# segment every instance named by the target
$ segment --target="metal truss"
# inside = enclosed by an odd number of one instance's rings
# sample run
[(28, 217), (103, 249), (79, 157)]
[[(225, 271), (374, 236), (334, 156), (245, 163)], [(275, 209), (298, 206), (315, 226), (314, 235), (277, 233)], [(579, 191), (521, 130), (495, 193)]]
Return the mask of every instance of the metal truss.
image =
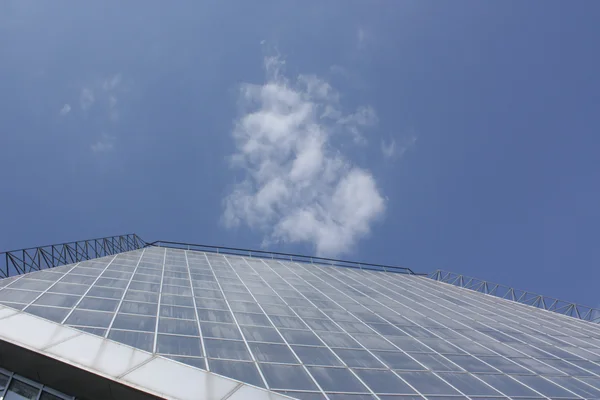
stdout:
[(125, 234), (127, 235), (114, 236), (43, 246), (10, 251), (0, 252), (0, 278), (4, 278), (68, 264), (119, 253), (143, 248), (147, 243), (135, 234)]
[(429, 278), (485, 294), (491, 295), (535, 307), (583, 320), (595, 323), (600, 323), (600, 309), (593, 308), (561, 300), (506, 286), (446, 271), (438, 270), (428, 275)]
[(427, 274), (415, 273), (411, 268), (351, 261), (278, 252), (167, 241), (146, 242), (134, 233), (130, 234), (50, 245), (3, 252), (0, 252), (0, 279), (41, 270), (148, 247), (165, 247), (214, 253), (281, 260), (326, 265), (418, 275), (424, 275), (431, 279), (490, 295), (595, 323), (600, 323), (600, 310), (510, 287), (485, 281), (479, 279), (440, 270)]
[(253, 257), (275, 259), (289, 261), (346, 267), (362, 269), (376, 270), (417, 275), (428, 275), (416, 273), (409, 268), (403, 267), (350, 261), (319, 257), (308, 256), (295, 254), (255, 250), (217, 246), (165, 241), (156, 241), (151, 243), (147, 243), (146, 246), (150, 246), (165, 247), (223, 254)]

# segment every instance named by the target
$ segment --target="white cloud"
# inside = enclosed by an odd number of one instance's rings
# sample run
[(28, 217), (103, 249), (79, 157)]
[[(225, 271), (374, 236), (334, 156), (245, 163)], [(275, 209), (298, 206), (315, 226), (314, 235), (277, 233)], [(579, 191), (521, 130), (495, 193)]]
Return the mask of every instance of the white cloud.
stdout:
[(81, 108), (83, 111), (87, 111), (94, 103), (95, 102), (95, 98), (93, 90), (88, 88), (83, 88), (80, 95), (80, 104)]
[(61, 116), (64, 116), (68, 114), (71, 110), (71, 106), (69, 104), (65, 104), (61, 109), (59, 113), (60, 113)]
[(103, 82), (102, 86), (105, 91), (112, 91), (116, 89), (120, 84), (121, 80), (121, 75), (120, 73), (105, 79)]
[(346, 115), (340, 110), (338, 93), (326, 82), (312, 75), (302, 75), (293, 81), (282, 75), (283, 61), (277, 57), (266, 57), (267, 80), (263, 85), (245, 84), (240, 89), (240, 102), (244, 112), (235, 122), (233, 134), (237, 149), (231, 158), (232, 167), (242, 169), (245, 173), (244, 180), (235, 185), (224, 201), (223, 221), (229, 228), (244, 224), (264, 234), (264, 242), (308, 243), (314, 245), (318, 254), (332, 256), (347, 252), (363, 237), (369, 234), (373, 223), (384, 214), (385, 202), (371, 173), (352, 164), (334, 145), (341, 140), (354, 139), (366, 128), (377, 122), (375, 111), (369, 107), (362, 107), (352, 114)]
[(357, 43), (357, 47), (360, 51), (361, 50), (365, 48), (368, 35), (365, 29), (361, 27), (357, 31), (357, 39), (356, 37)]
[(109, 97), (109, 112), (108, 110), (109, 115), (109, 119), (114, 122), (116, 122), (119, 118), (119, 113), (117, 107), (117, 100), (116, 96), (112, 95), (110, 96)]
[(388, 144), (383, 140), (382, 139), (381, 145), (381, 149), (383, 154), (385, 158), (390, 158), (395, 155), (396, 147), (396, 143), (394, 139), (391, 139)]
[(384, 157), (388, 159), (392, 158), (401, 157), (410, 149), (415, 146), (417, 137), (414, 133), (408, 137), (402, 140), (402, 142), (398, 145), (393, 137), (389, 141), (381, 140), (381, 150)]
[(99, 140), (95, 143), (91, 145), (91, 148), (93, 152), (98, 152), (96, 153), (110, 151), (114, 149), (115, 138), (112, 136), (108, 135), (104, 133)]

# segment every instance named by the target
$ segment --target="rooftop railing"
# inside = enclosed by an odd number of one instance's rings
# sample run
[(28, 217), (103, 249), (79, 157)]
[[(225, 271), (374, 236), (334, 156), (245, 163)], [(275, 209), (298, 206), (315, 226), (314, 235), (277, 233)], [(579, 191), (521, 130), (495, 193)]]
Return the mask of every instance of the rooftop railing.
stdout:
[(595, 323), (600, 323), (600, 309), (589, 307), (523, 290), (517, 289), (503, 285), (486, 281), (480, 279), (440, 270), (438, 270), (428, 275), (429, 278), (463, 288), (509, 300), (576, 318)]

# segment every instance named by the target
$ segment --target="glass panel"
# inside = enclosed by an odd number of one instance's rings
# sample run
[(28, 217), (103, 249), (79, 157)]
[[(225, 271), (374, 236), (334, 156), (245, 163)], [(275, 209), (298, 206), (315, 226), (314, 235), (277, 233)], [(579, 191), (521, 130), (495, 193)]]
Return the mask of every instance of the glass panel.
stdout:
[(244, 342), (229, 340), (205, 339), (205, 346), (208, 357), (237, 360), (252, 360)]
[(131, 290), (130, 288), (127, 292), (123, 300), (128, 300), (132, 301), (152, 303), (158, 303), (158, 293), (154, 293)]
[(357, 349), (361, 349), (362, 347), (359, 343), (354, 340), (351, 336), (344, 333), (326, 332), (318, 332), (318, 334), (325, 343), (331, 347), (352, 348)]
[(94, 327), (107, 328), (110, 324), (114, 315), (111, 313), (93, 311), (81, 310), (74, 310), (65, 322), (68, 325), (77, 325)]
[(481, 379), (492, 386), (496, 389), (508, 396), (526, 396), (539, 397), (539, 395), (535, 392), (521, 384), (517, 381), (505, 375), (496, 375), (478, 374), (477, 376)]
[(201, 322), (201, 329), (204, 337), (208, 337), (228, 339), (243, 340), (239, 330), (237, 326), (233, 324), (227, 324), (207, 322)]
[(292, 344), (313, 345), (321, 345), (323, 344), (319, 339), (313, 332), (304, 330), (295, 330), (279, 329), (279, 331), (288, 343)]
[(249, 346), (257, 361), (262, 362), (294, 363), (298, 363), (297, 359), (286, 345), (273, 344), (261, 343), (249, 343)]
[(162, 355), (162, 356), (191, 366), (205, 370), (206, 368), (205, 359), (200, 357), (188, 357), (184, 356), (166, 355)]
[(27, 304), (35, 300), (41, 293), (39, 292), (35, 292), (22, 290), (10, 289), (4, 288), (6, 289), (0, 290), (0, 300), (10, 302), (23, 303)]
[(426, 369), (406, 354), (399, 352), (387, 352), (379, 351), (377, 352), (373, 352), (374, 355), (380, 359), (385, 363), (392, 369), (413, 370), (424, 370)]
[(303, 367), (294, 365), (268, 364), (261, 363), (259, 365), (268, 384), (271, 389), (311, 390), (319, 390), (305, 371)]
[(265, 387), (255, 364), (247, 362), (232, 361), (209, 359), (209, 364), (211, 372), (222, 375), (248, 383), (260, 387)]
[(39, 299), (32, 303), (38, 305), (43, 305), (61, 307), (66, 307), (70, 308), (74, 306), (80, 298), (79, 296), (73, 296), (60, 294), (50, 293), (46, 293), (41, 295)]
[(64, 308), (49, 307), (35, 306), (33, 305), (28, 307), (23, 311), (55, 322), (61, 323), (70, 311), (70, 309)]
[(120, 300), (122, 297), (124, 291), (123, 289), (115, 288), (101, 287), (93, 286), (87, 294), (87, 296), (108, 298)]
[(530, 374), (532, 372), (507, 359), (502, 357), (496, 357), (480, 356), (479, 358), (483, 361), (487, 363), (505, 373), (512, 374)]
[(156, 317), (145, 316), (137, 315), (121, 314), (117, 314), (112, 326), (113, 328), (117, 329), (134, 330), (139, 331), (154, 332), (156, 328)]
[(492, 395), (490, 396), (502, 395), (500, 393), (471, 375), (464, 373), (439, 373), (439, 376), (447, 382), (466, 395), (483, 396)]
[(454, 372), (463, 371), (463, 369), (442, 356), (437, 354), (429, 353), (411, 353), (412, 357), (429, 369), (433, 371), (441, 371)]
[(546, 380), (539, 376), (529, 375), (531, 376), (515, 376), (516, 379), (530, 387), (535, 390), (547, 396), (552, 397), (572, 397), (573, 394)]
[(207, 321), (227, 323), (234, 323), (231, 313), (227, 311), (222, 311), (203, 309), (197, 309), (198, 315), (200, 321)]
[(327, 391), (342, 392), (368, 392), (368, 390), (348, 369), (340, 368), (310, 367), (307, 367), (312, 376), (314, 377), (323, 390)]
[(416, 394), (416, 392), (412, 389), (408, 385), (389, 370), (369, 370), (355, 369), (355, 371), (360, 378), (373, 392), (378, 393), (410, 394)]
[(87, 291), (89, 287), (85, 285), (80, 285), (64, 283), (61, 281), (48, 289), (48, 292), (68, 294), (75, 295), (83, 295)]
[(434, 395), (438, 394), (443, 395), (457, 395), (459, 393), (436, 376), (429, 372), (399, 372), (399, 375), (418, 391), (423, 394), (428, 395)]
[(86, 297), (85, 296), (77, 306), (78, 309), (85, 309), (99, 311), (103, 311), (114, 312), (118, 306), (119, 302), (118, 300), (113, 300), (96, 298)]
[(336, 354), (342, 359), (347, 366), (352, 367), (379, 368), (385, 368), (385, 365), (380, 362), (367, 351), (363, 350), (337, 349), (333, 349)]
[[(325, 400), (326, 398), (321, 394), (317, 392), (306, 392), (286, 391), (277, 391), (275, 392), (294, 398), (292, 399), (307, 400)], [(329, 399), (331, 400), (331, 396), (329, 396)]]
[(394, 346), (380, 336), (372, 335), (357, 334), (353, 334), (353, 338), (355, 339), (369, 350), (398, 350)]
[(494, 368), (471, 356), (465, 355), (466, 356), (458, 355), (445, 355), (445, 357), (463, 368), (469, 372), (473, 373), (500, 372)]
[(276, 329), (267, 327), (256, 327), (242, 326), (241, 329), (247, 341), (271, 342), (278, 343), (283, 343), (283, 340)]
[(153, 352), (154, 337), (153, 333), (122, 331), (111, 329), (107, 339), (113, 340), (148, 352)]
[(202, 298), (196, 297), (196, 307), (201, 308), (223, 310), (227, 311), (228, 310), (227, 303), (223, 300), (216, 299)]
[(40, 390), (32, 386), (20, 381), (13, 379), (10, 384), (4, 398), (6, 400), (36, 400)]
[(40, 396), (39, 400), (62, 400), (64, 399), (60, 397), (50, 393), (43, 391), (41, 395)]
[(0, 374), (0, 393), (2, 393), (6, 387), (7, 384), (10, 377), (1, 373)]
[(303, 364), (310, 365), (333, 366), (339, 366), (343, 365), (333, 352), (326, 348), (322, 347), (294, 346), (291, 347), (300, 359)]
[(198, 325), (197, 321), (166, 318), (162, 317), (159, 319), (158, 332), (163, 333), (178, 334), (182, 335), (195, 336), (199, 336), (199, 332)]
[(600, 384), (596, 389), (583, 383), (576, 379), (569, 377), (549, 377), (548, 379), (577, 394), (585, 398), (600, 398)]
[(202, 356), (201, 342), (200, 338), (169, 335), (165, 335), (159, 334), (157, 337), (157, 348), (156, 352), (159, 353), (188, 356)]
[(161, 309), (160, 314), (161, 316), (173, 318), (195, 320), (196, 312), (194, 308), (166, 305), (161, 305)]
[(157, 312), (157, 305), (155, 304), (143, 303), (127, 301), (123, 301), (120, 308), (119, 312), (122, 313), (136, 314), (140, 315), (155, 316)]

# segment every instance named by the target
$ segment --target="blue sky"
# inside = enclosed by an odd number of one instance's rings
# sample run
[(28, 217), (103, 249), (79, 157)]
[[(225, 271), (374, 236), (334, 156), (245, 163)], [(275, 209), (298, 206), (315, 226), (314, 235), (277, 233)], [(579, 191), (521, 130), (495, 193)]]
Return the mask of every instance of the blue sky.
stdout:
[(593, 1), (495, 2), (351, 1), (309, 2), (254, 1), (126, 2), (36, 2), (8, 0), (0, 3), (0, 179), (0, 245), (8, 249), (131, 232), (150, 240), (161, 239), (316, 254), (408, 266), (418, 271), (450, 270), (594, 306), (600, 305), (596, 289), (600, 274), (600, 156), (599, 3)]

